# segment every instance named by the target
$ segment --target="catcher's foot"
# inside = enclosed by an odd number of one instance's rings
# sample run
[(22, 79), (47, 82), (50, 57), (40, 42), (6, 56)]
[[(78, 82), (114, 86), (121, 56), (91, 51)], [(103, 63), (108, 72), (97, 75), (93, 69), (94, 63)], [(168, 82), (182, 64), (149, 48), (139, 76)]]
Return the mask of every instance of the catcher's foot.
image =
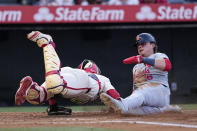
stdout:
[(33, 84), (32, 78), (29, 76), (27, 76), (23, 78), (20, 82), (20, 86), (16, 93), (15, 98), (15, 103), (16, 105), (20, 105), (23, 104), (26, 98), (26, 93), (30, 88)]
[(44, 34), (38, 31), (32, 31), (31, 33), (27, 34), (27, 38), (32, 41), (38, 43), (36, 44), (40, 47), (43, 47), (47, 45), (47, 43), (48, 45), (50, 41), (53, 41), (51, 36), (46, 34)]
[(102, 93), (100, 96), (102, 102), (109, 107), (113, 108), (116, 113), (121, 114), (125, 114), (126, 110), (121, 100), (117, 100), (113, 98), (107, 94), (106, 93)]
[(51, 105), (47, 108), (46, 112), (47, 110), (48, 115), (71, 115), (72, 113), (72, 109), (62, 106), (59, 106), (55, 104), (56, 105)]

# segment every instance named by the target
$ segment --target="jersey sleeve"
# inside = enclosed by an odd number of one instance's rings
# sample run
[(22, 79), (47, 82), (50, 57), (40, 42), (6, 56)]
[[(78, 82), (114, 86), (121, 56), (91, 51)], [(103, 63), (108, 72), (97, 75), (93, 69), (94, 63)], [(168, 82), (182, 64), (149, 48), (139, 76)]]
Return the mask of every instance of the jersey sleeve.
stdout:
[(169, 59), (167, 55), (163, 53), (156, 53), (155, 56), (155, 58), (160, 58)]

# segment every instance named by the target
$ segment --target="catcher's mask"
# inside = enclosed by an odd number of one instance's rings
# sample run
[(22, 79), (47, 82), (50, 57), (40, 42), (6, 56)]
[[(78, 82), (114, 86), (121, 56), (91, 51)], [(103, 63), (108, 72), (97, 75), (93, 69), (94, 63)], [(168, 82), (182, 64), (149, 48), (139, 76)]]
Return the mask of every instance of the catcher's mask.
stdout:
[(94, 64), (96, 63), (91, 60), (85, 59), (78, 67), (78, 68), (86, 71), (87, 72), (98, 74), (101, 74), (101, 72), (99, 68), (96, 64)]

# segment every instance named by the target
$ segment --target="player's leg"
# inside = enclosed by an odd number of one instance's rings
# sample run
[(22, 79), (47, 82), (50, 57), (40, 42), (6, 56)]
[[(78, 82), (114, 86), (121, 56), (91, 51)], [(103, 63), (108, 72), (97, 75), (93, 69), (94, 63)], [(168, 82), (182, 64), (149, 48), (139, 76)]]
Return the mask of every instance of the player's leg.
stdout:
[[(179, 106), (175, 105), (176, 106), (169, 105), (162, 107), (146, 106), (141, 106), (136, 102), (137, 103), (132, 103), (135, 101), (133, 101), (136, 98), (136, 96), (134, 97), (131, 96), (131, 97), (125, 99), (121, 99), (120, 101), (113, 98), (107, 94), (106, 93), (102, 93), (101, 95), (101, 99), (105, 104), (106, 105), (112, 107), (115, 111), (116, 113), (126, 115), (147, 115), (160, 113), (165, 112), (180, 112), (181, 110), (181, 108)], [(126, 102), (125, 100), (131, 100), (131, 101)], [(131, 98), (135, 98), (133, 100)]]
[(32, 78), (29, 76), (24, 77), (20, 82), (20, 85), (18, 90), (17, 91), (15, 95), (15, 103), (16, 105), (20, 105), (24, 103), (26, 99), (29, 103), (33, 104), (37, 104), (41, 103), (46, 102), (46, 101), (49, 96), (47, 92), (47, 91), (44, 86), (40, 86), (35, 82), (33, 82)]
[(163, 112), (182, 112), (181, 106), (180, 108), (178, 105), (167, 105), (163, 107), (160, 107), (160, 110)]
[[(123, 98), (123, 103), (128, 106), (128, 114), (152, 114), (161, 112), (163, 111), (159, 108), (156, 107), (163, 107), (169, 105), (170, 95), (169, 88), (163, 86), (163, 85), (158, 84), (153, 86), (146, 85), (148, 86), (141, 89), (135, 90), (131, 95), (124, 99)], [(142, 106), (145, 105), (147, 106)]]
[(127, 110), (129, 111), (125, 114), (134, 115), (147, 115), (161, 113), (162, 112), (159, 107), (154, 107), (146, 106), (142, 106), (140, 107), (134, 108), (131, 110)]
[(143, 106), (136, 108), (133, 109), (128, 111), (128, 114), (135, 115), (145, 115), (156, 114), (166, 112), (181, 112), (181, 108), (179, 106), (175, 105), (174, 106), (172, 105), (167, 105), (163, 107), (144, 106)]
[[(129, 108), (128, 109), (128, 114), (139, 115), (143, 115), (154, 114), (169, 111), (173, 111), (177, 112), (181, 110), (178, 106), (175, 106), (169, 105), (170, 101), (170, 93), (169, 88), (164, 86), (160, 84), (153, 86), (146, 87), (140, 90), (135, 91), (131, 96), (125, 99), (124, 99), (129, 103), (123, 102), (127, 104)], [(135, 102), (139, 101), (143, 97), (144, 97), (143, 101), (143, 105), (147, 105), (145, 106), (136, 106)], [(129, 99), (134, 97), (132, 96), (136, 94), (139, 94), (136, 96), (140, 96), (139, 99), (136, 99), (135, 101), (131, 99)], [(141, 96), (139, 95), (140, 93), (141, 95)], [(127, 99), (129, 100), (126, 100)]]
[(100, 96), (101, 101), (107, 106), (110, 108), (113, 108), (114, 111), (119, 114), (123, 114), (123, 113), (128, 111), (128, 109), (127, 105), (124, 104), (122, 100), (124, 99), (120, 98), (120, 100), (115, 99), (111, 97), (111, 96), (106, 93), (102, 93)]
[(159, 84), (155, 86), (151, 86), (143, 88), (143, 90), (141, 90), (141, 92), (145, 98), (144, 101), (144, 105), (158, 107), (162, 107), (166, 106), (170, 104), (170, 90), (169, 88), (164, 86), (160, 84)]
[(101, 99), (104, 103), (106, 105), (113, 108), (115, 111), (116, 112), (120, 114), (128, 114), (129, 110), (133, 110), (132, 109), (140, 107), (143, 103), (144, 99), (143, 95), (140, 93), (136, 92), (126, 98), (124, 99), (121, 98), (120, 100), (117, 100), (108, 95), (109, 94), (103, 93), (101, 95)]
[(48, 92), (55, 95), (56, 94), (66, 94), (67, 91), (66, 88), (64, 88), (65, 85), (63, 80), (59, 73), (60, 69), (60, 60), (54, 48), (54, 44), (52, 39), (50, 35), (47, 35), (42, 33), (38, 31), (33, 31), (27, 35), (27, 38), (33, 41), (34, 42), (36, 42), (38, 46), (43, 48), (44, 59), (45, 67), (46, 76), (45, 81), (46, 81), (46, 85)]

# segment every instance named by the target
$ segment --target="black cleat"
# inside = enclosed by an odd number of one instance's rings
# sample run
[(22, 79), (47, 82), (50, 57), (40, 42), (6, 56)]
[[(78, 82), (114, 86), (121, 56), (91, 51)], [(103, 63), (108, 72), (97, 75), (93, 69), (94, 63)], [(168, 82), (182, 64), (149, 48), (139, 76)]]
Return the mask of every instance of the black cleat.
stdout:
[(47, 110), (48, 115), (71, 115), (72, 113), (72, 109), (62, 106), (59, 106), (55, 104), (56, 105), (51, 105), (47, 108), (46, 112)]

